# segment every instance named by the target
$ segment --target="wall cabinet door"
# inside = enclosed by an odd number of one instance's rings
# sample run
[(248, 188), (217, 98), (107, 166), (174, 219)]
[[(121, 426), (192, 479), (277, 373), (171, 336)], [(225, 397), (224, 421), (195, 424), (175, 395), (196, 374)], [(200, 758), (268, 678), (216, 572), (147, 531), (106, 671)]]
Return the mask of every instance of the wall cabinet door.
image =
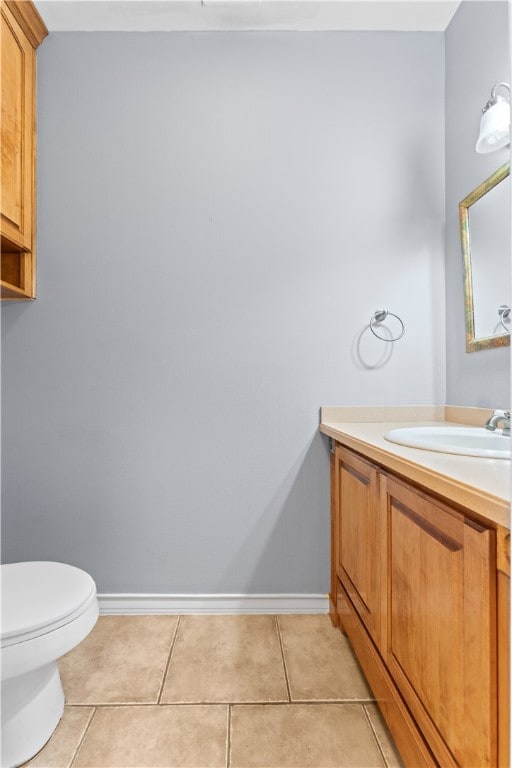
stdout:
[(378, 474), (374, 466), (339, 446), (335, 451), (334, 490), (335, 513), (334, 518), (334, 551), (336, 574), (344, 586), (361, 619), (377, 644), (380, 638), (381, 618), (380, 565), (381, 535), (379, 522), (378, 497)]
[(495, 532), (473, 522), (442, 504), (392, 478), (381, 477), (382, 505), (387, 527), (387, 593), (388, 605), (384, 660), (394, 680), (441, 766), (481, 767), (497, 765), (496, 587)]
[(20, 26), (7, 7), (2, 3), (1, 31), (2, 85), (1, 156), (1, 178), (2, 234), (20, 247), (28, 250), (32, 250), (33, 146), (33, 127), (34, 123), (33, 104), (33, 96), (34, 50)]
[(9, 300), (26, 300), (34, 297), (36, 269), (35, 258), (35, 74), (36, 48), (47, 33), (46, 28), (32, 2), (27, 1), (1, 0), (1, 174), (0, 178), (1, 228), (0, 297)]

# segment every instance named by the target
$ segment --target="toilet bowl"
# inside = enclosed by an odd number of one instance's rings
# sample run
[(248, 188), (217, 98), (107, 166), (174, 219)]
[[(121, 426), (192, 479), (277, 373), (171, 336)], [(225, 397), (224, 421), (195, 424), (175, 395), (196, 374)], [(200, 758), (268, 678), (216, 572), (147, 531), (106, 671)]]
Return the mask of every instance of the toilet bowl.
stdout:
[(56, 660), (79, 644), (89, 633), (96, 623), (98, 611), (95, 583), (89, 574), (73, 566), (55, 562), (21, 562), (1, 566), (1, 740), (1, 768), (13, 768), (27, 761), (41, 749), (51, 736), (64, 711), (64, 696)]

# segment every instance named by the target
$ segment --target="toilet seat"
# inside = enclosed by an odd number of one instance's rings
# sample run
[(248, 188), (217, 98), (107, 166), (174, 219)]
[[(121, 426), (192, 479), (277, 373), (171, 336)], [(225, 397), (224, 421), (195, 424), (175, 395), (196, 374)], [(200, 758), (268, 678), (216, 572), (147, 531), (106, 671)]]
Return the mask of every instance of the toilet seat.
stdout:
[(96, 591), (95, 584), (91, 576), (82, 570), (70, 565), (54, 562), (37, 561), (8, 564), (2, 566), (1, 647), (5, 648), (52, 632), (75, 620), (90, 608), (91, 604), (96, 602)]

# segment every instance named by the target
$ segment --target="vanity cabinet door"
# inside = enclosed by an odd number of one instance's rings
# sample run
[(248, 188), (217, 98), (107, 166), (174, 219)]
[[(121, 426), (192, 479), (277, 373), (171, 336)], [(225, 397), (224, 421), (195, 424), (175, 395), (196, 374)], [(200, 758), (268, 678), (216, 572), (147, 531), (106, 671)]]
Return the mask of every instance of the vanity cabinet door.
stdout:
[(496, 591), (495, 532), (469, 520), (452, 509), (393, 478), (382, 476), (381, 481), (381, 498), (388, 529), (387, 558), (387, 594), (388, 606), (384, 656), (388, 669), (440, 765), (480, 768), (497, 765)]
[(498, 643), (497, 648), (498, 660), (498, 768), (510, 768), (510, 721), (510, 650), (511, 646), (510, 603), (511, 588), (510, 579), (510, 531), (501, 527), (497, 531), (497, 631)]
[(337, 447), (335, 452), (334, 491), (334, 553), (336, 573), (370, 635), (378, 643), (380, 635), (381, 619), (380, 590), (381, 536), (379, 529), (378, 480), (378, 470), (370, 463), (341, 447)]

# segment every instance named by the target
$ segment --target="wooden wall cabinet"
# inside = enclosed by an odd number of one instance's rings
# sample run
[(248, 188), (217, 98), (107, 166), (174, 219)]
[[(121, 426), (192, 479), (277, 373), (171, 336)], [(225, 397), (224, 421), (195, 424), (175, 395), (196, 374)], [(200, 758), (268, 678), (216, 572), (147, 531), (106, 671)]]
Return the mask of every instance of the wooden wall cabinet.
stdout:
[(469, 514), (378, 467), (348, 449), (337, 446), (332, 464), (332, 528), (336, 538), (333, 547), (332, 584), (337, 593), (331, 596), (331, 615), (349, 637), (406, 765), (479, 768), (509, 765), (508, 745), (509, 605), (509, 562), (502, 553), (501, 538), (508, 539), (503, 529), (483, 524)]
[(35, 78), (36, 48), (48, 32), (32, 3), (27, 1), (17, 2), (1, 1), (1, 216), (1, 299), (20, 300), (35, 298), (36, 285), (35, 220), (35, 162), (36, 156), (35, 113)]

